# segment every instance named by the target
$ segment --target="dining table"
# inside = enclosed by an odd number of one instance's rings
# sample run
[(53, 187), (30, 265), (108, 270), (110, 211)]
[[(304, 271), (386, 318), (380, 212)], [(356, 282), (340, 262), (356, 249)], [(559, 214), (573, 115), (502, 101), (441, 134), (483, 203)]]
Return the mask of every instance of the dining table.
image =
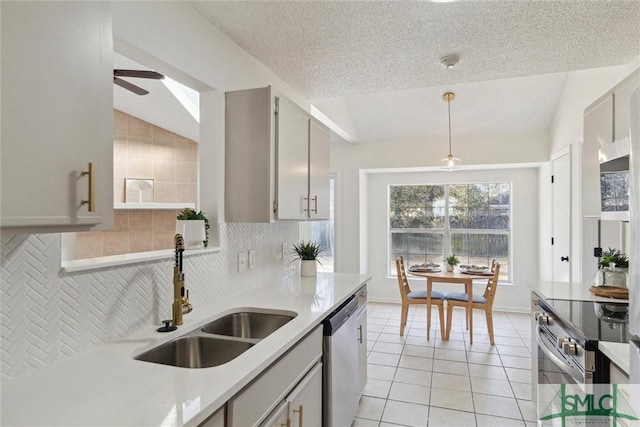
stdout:
[[(473, 344), (472, 327), (473, 287), (473, 280), (482, 279), (487, 280), (493, 273), (483, 273), (467, 272), (459, 270), (454, 270), (453, 272), (443, 271), (413, 270), (409, 269), (408, 273), (413, 276), (422, 277), (426, 278), (426, 286), (427, 290), (426, 294), (427, 302), (427, 340), (431, 339), (430, 338), (431, 310), (431, 294), (434, 282), (439, 283), (456, 283), (463, 284), (467, 295), (467, 306), (466, 310), (467, 322), (467, 326), (470, 331), (470, 344)], [(445, 337), (441, 337), (442, 340), (449, 340), (449, 334)], [(450, 330), (450, 328), (445, 328), (445, 330)]]

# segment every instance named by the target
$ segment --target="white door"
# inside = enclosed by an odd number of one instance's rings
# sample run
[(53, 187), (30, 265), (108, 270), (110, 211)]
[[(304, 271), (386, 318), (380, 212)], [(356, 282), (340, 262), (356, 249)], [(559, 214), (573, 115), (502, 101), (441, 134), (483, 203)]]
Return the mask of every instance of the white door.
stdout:
[(570, 262), (571, 242), (571, 209), (570, 204), (571, 200), (570, 151), (567, 151), (562, 154), (552, 159), (551, 165), (552, 175), (552, 215), (553, 219), (552, 224), (552, 243), (551, 247), (553, 274), (552, 280), (558, 282), (569, 282), (571, 279), (571, 266)]

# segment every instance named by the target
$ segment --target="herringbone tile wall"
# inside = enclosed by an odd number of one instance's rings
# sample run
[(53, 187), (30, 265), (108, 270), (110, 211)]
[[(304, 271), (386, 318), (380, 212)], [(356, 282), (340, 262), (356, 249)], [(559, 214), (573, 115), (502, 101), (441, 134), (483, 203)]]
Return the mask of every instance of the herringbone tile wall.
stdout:
[[(46, 234), (22, 236), (2, 234), (0, 324), (0, 373), (3, 379), (12, 378), (35, 370), (63, 358), (126, 335), (170, 317), (173, 260), (153, 262), (67, 274), (60, 271), (60, 234)], [(222, 251), (185, 258), (185, 272), (187, 284), (195, 310), (202, 304), (218, 298), (241, 292), (262, 284), (276, 281), (283, 272), (291, 268), (290, 262), (282, 260), (282, 243), (296, 242), (298, 238), (298, 224), (294, 222), (281, 222), (273, 224), (220, 224), (220, 235)], [(241, 273), (237, 273), (237, 253), (255, 248), (257, 252), (256, 269)]]

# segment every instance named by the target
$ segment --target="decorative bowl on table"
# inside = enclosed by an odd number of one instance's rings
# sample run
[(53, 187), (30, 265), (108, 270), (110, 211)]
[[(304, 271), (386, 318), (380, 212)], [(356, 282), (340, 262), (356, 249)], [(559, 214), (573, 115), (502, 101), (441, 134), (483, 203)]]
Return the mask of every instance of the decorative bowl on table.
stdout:
[(440, 265), (435, 263), (423, 263), (421, 264), (416, 264), (409, 267), (409, 271), (414, 272), (440, 272), (441, 270)]

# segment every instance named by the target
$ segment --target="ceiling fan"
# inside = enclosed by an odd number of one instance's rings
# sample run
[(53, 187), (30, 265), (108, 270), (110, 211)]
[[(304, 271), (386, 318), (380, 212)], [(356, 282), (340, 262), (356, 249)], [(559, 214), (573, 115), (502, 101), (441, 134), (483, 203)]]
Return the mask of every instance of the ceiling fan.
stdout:
[(114, 69), (114, 83), (138, 95), (145, 95), (149, 93), (148, 91), (138, 86), (120, 78), (123, 77), (153, 79), (159, 80), (164, 79), (164, 75), (161, 74), (154, 71), (138, 70), (134, 70)]

